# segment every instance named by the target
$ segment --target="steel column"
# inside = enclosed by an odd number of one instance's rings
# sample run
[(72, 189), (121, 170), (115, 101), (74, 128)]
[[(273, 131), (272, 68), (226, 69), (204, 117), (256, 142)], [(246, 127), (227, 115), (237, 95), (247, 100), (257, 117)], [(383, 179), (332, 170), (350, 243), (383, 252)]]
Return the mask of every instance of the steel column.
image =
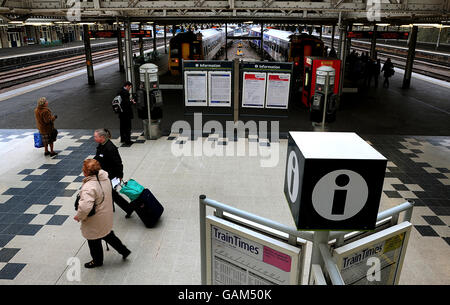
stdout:
[(341, 61), (340, 81), (339, 86), (339, 92), (338, 94), (339, 98), (342, 94), (342, 91), (344, 82), (345, 74), (346, 61), (347, 53), (347, 40), (346, 38), (347, 34), (346, 27), (344, 24), (341, 28), (340, 33), (340, 43), (339, 58)]
[(157, 49), (156, 38), (157, 34), (156, 36), (156, 24), (154, 21), (153, 26), (153, 35), (154, 33), (153, 42), (153, 54), (156, 54)]
[(335, 34), (335, 27), (337, 26), (333, 25), (332, 27), (332, 31), (331, 44), (331, 48), (335, 47), (334, 46)]
[(92, 54), (90, 42), (89, 28), (87, 24), (83, 25), (84, 43), (85, 48), (86, 64), (87, 68), (88, 84), (91, 85), (95, 85), (94, 71), (93, 66), (92, 58)]
[[(128, 19), (125, 24), (125, 41), (126, 73), (126, 80), (131, 82), (134, 87), (134, 80), (133, 57), (132, 47), (131, 32), (131, 23), (129, 19)], [(131, 91), (134, 92), (134, 88), (132, 87)]]
[(227, 23), (225, 23), (225, 60), (228, 60), (227, 52), (228, 46), (227, 47), (228, 38)]
[(264, 59), (263, 52), (264, 52), (263, 43), (264, 45), (263, 35), (263, 31), (264, 25), (265, 24), (261, 23), (261, 28), (260, 39), (261, 37), (260, 42), (260, 50), (262, 58), (263, 59)]
[(409, 39), (409, 46), (407, 60), (406, 64), (405, 71), (402, 88), (405, 89), (411, 88), (410, 87), (412, 73), (412, 70), (414, 61), (416, 45), (417, 40), (418, 26), (413, 26), (411, 30), (411, 33)]
[(164, 27), (164, 44), (165, 54), (166, 54), (168, 53), (167, 48), (166, 33), (167, 29), (165, 24)]
[[(144, 46), (143, 37), (141, 36), (139, 36), (139, 52), (141, 57), (143, 58), (144, 56)], [(142, 28), (142, 24), (139, 24), (139, 30), (143, 29)]]
[(121, 27), (119, 23), (119, 19), (117, 18), (116, 17), (117, 29), (117, 36), (118, 48), (119, 62), (119, 66), (120, 72), (125, 72), (124, 64), (123, 51), (123, 44), (122, 40)]
[(375, 23), (373, 29), (373, 34), (371, 42), (370, 55), (370, 56), (372, 59), (376, 59), (376, 42), (377, 26)]

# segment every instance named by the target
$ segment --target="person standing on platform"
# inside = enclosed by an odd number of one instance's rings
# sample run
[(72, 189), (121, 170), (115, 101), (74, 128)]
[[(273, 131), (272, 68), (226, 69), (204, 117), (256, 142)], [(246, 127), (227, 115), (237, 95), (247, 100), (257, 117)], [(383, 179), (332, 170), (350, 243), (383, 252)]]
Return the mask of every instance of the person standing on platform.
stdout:
[(385, 62), (381, 71), (384, 71), (384, 78), (383, 87), (388, 88), (389, 88), (389, 78), (394, 75), (394, 66), (391, 61), (389, 57), (386, 62)]
[(127, 81), (124, 85), (122, 89), (117, 94), (120, 95), (122, 100), (121, 104), (122, 112), (119, 113), (120, 125), (120, 132), (121, 140), (126, 146), (130, 146), (134, 143), (131, 140), (131, 132), (133, 115), (132, 104), (136, 104), (134, 100), (130, 96), (129, 92), (132, 87), (132, 82)]
[[(76, 215), (73, 219), (81, 223), (81, 230), (83, 237), (87, 239), (92, 261), (85, 264), (85, 268), (93, 268), (103, 266), (103, 251), (101, 241), (104, 240), (122, 255), (123, 260), (130, 256), (131, 251), (125, 246), (122, 243), (112, 230), (113, 224), (113, 206), (111, 194), (111, 184), (108, 178), (108, 173), (101, 169), (99, 162), (93, 159), (86, 159), (83, 164), (83, 173), (85, 177), (83, 183), (80, 193), (80, 197)], [(95, 212), (92, 214), (93, 208)]]
[[(123, 176), (123, 166), (121, 158), (117, 148), (110, 140), (111, 135), (108, 129), (97, 129), (94, 133), (94, 138), (95, 142), (99, 144), (96, 150), (96, 154), (94, 158), (96, 160), (100, 163), (101, 168), (107, 172), (110, 180), (116, 179), (122, 180)], [(130, 205), (127, 200), (122, 197), (113, 187), (112, 190), (112, 198), (115, 203), (122, 209), (126, 212), (126, 218), (130, 217), (133, 211), (132, 207)]]
[[(53, 157), (58, 154), (54, 150), (54, 142), (56, 141), (57, 133), (56, 129), (54, 127), (54, 122), (57, 118), (57, 115), (52, 115), (51, 111), (48, 107), (48, 102), (45, 97), (41, 97), (37, 102), (37, 106), (34, 111), (37, 127), (41, 135), (43, 145), (45, 150), (44, 155)], [(50, 151), (48, 150), (48, 146), (50, 147)]]

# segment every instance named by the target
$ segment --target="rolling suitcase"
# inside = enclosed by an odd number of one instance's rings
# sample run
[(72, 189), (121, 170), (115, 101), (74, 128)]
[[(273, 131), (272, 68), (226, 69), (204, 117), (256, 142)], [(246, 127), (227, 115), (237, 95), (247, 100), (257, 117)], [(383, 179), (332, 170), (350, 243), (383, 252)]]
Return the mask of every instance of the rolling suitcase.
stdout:
[(146, 188), (142, 192), (138, 198), (130, 202), (130, 204), (143, 222), (146, 227), (150, 228), (154, 226), (162, 214), (164, 210), (163, 206), (159, 202), (154, 196), (151, 191)]

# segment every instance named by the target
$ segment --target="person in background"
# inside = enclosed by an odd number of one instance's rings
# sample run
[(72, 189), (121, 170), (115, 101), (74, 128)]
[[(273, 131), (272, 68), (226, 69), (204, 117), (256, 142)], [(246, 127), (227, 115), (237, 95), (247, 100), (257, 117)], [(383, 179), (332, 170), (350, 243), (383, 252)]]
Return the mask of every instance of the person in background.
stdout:
[(121, 140), (126, 146), (130, 146), (134, 143), (131, 140), (131, 132), (133, 115), (132, 104), (136, 104), (132, 98), (130, 98), (130, 91), (132, 87), (132, 83), (127, 80), (122, 89), (117, 94), (121, 96), (122, 100), (121, 104), (122, 112), (119, 113), (120, 127), (120, 132)]
[[(99, 162), (93, 159), (86, 159), (83, 163), (83, 170), (84, 178), (80, 193), (80, 198), (76, 216), (74, 218), (77, 222), (81, 222), (81, 230), (83, 237), (87, 239), (92, 261), (85, 264), (85, 268), (95, 268), (103, 265), (103, 250), (101, 241), (104, 240), (122, 255), (123, 259), (127, 258), (131, 252), (112, 231), (113, 223), (113, 208), (111, 186), (107, 172), (101, 169)], [(96, 209), (94, 215), (88, 216), (92, 209)]]
[(386, 62), (385, 62), (381, 71), (384, 71), (384, 78), (383, 87), (388, 88), (389, 88), (389, 79), (394, 73), (394, 66), (389, 57)]
[[(43, 145), (45, 150), (44, 155), (53, 157), (58, 154), (54, 150), (54, 143), (56, 140), (55, 130), (54, 126), (54, 122), (57, 118), (57, 115), (52, 115), (52, 113), (48, 106), (48, 102), (45, 97), (41, 97), (37, 102), (37, 106), (34, 111), (37, 127), (41, 135)], [(50, 152), (49, 150), (48, 146), (50, 148)]]
[[(122, 180), (123, 176), (123, 166), (121, 158), (117, 148), (114, 144), (110, 139), (111, 135), (108, 129), (97, 129), (94, 133), (94, 140), (98, 145), (96, 150), (96, 154), (94, 158), (96, 160), (100, 163), (101, 168), (107, 172), (110, 180), (112, 180), (115, 178)], [(127, 200), (125, 199), (113, 188), (112, 191), (112, 197), (114, 202), (122, 209), (126, 212), (126, 218), (130, 217), (133, 211), (133, 210)]]

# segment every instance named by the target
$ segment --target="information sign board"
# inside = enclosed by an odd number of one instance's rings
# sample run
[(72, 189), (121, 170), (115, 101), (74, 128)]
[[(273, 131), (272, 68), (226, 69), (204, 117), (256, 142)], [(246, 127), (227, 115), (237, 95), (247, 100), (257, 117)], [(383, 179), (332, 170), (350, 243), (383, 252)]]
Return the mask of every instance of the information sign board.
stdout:
[(266, 96), (266, 108), (284, 109), (288, 108), (289, 97), (290, 79), (291, 74), (281, 73), (283, 74), (277, 73), (268, 73), (268, 78)]
[(209, 106), (222, 107), (231, 107), (231, 92), (232, 90), (231, 85), (231, 81), (232, 75), (231, 71), (210, 71), (209, 74)]
[(243, 72), (243, 82), (242, 103), (242, 107), (255, 108), (264, 108), (265, 101), (266, 83), (266, 73), (250, 72)]
[(303, 254), (303, 247), (297, 247), (234, 223), (214, 216), (206, 216), (206, 248), (207, 270), (207, 284), (224, 285), (298, 285), (303, 267), (303, 261), (301, 257)]
[(207, 106), (208, 102), (207, 95), (207, 71), (185, 71), (185, 106)]
[(398, 284), (404, 259), (412, 225), (406, 221), (391, 227), (335, 249), (333, 253), (334, 258), (346, 285), (394, 285)]

